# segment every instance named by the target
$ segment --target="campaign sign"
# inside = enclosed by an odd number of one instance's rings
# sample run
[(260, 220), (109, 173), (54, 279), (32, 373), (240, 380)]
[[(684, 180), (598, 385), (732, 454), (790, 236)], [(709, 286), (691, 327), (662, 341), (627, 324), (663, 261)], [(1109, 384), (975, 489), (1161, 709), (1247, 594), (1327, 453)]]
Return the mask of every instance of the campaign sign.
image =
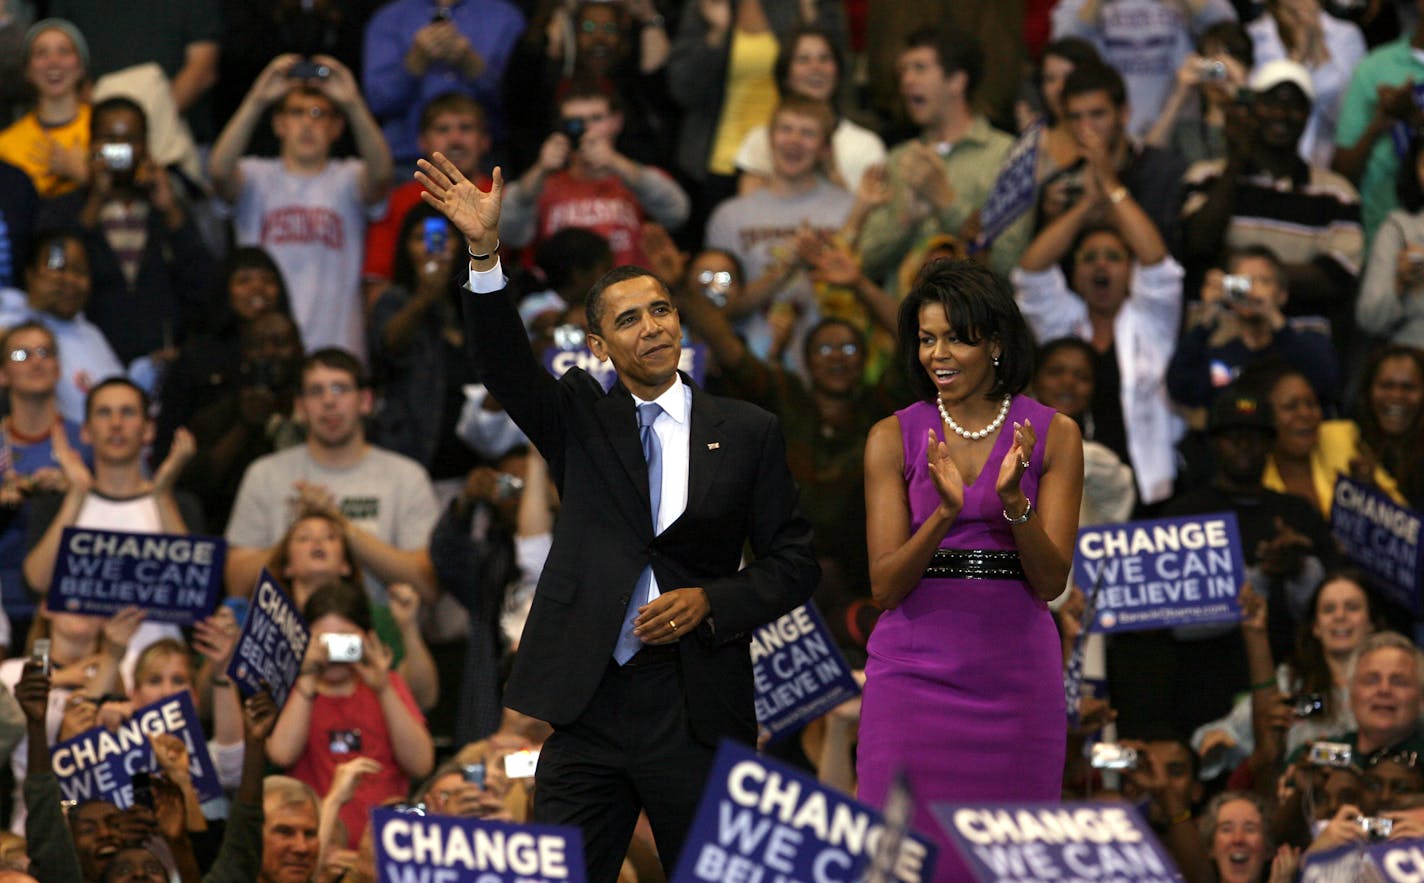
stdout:
[(1089, 802), (1062, 803), (990, 804), (969, 805), (943, 804), (932, 807), (935, 815), (980, 883), (995, 883), (1025, 880), (1111, 880), (1126, 883), (1176, 883), (1182, 876), (1136, 809), (1127, 803)]
[(1418, 883), (1424, 879), (1424, 839), (1401, 839), (1365, 844), (1354, 844), (1321, 853), (1303, 855), (1300, 881), (1304, 883)]
[(1424, 553), (1420, 543), (1421, 514), (1396, 503), (1381, 493), (1341, 475), (1335, 485), (1331, 513), (1332, 532), (1348, 558), (1372, 577), (1372, 581), (1393, 601), (1416, 614), (1424, 613), (1421, 608), (1420, 587), (1424, 574)]
[(243, 695), (251, 695), (261, 690), (264, 681), (278, 708), (284, 705), (300, 673), (300, 668), (310, 637), (309, 629), (293, 602), (277, 584), (269, 572), (264, 568), (256, 586), (248, 614), (241, 628), (227, 671)]
[(1036, 173), (1038, 148), (1043, 132), (1041, 124), (1035, 123), (1018, 138), (1002, 165), (980, 212), (980, 232), (974, 243), (975, 252), (986, 248), (1015, 221), (1034, 206), (1037, 189)]
[(189, 535), (141, 534), (68, 526), (63, 530), (46, 607), (54, 612), (109, 616), (132, 604), (144, 608), (147, 619), (188, 626), (212, 613), (223, 583), (226, 542), (221, 538)]
[(1093, 526), (1079, 530), (1074, 558), (1074, 578), (1079, 585), (1101, 584), (1097, 594), (1096, 616), (1088, 628), (1105, 633), (1240, 621), (1241, 615), (1237, 592), (1246, 575), (1235, 513), (1228, 512)]
[(794, 731), (843, 702), (860, 694), (860, 689), (818, 610), (809, 602), (754, 632), (750, 649), (754, 675), (756, 716), (761, 727), (768, 731), (772, 740)]
[(580, 832), (577, 828), (546, 825), (525, 825), (459, 817), (405, 813), (389, 807), (372, 809), (372, 822), (379, 883), (582, 883), (587, 879)]
[[(601, 383), (605, 390), (611, 389), (618, 376), (611, 361), (601, 361), (585, 346), (570, 348), (550, 347), (544, 351), (543, 360), (544, 367), (557, 378), (572, 368), (581, 368)], [(683, 343), (678, 368), (688, 375), (699, 385), (703, 385), (707, 361), (707, 348), (701, 343)]]
[[(671, 883), (723, 883), (730, 880), (799, 881), (806, 883), (838, 883), (861, 880), (877, 856), (883, 839), (896, 836), (878, 812), (786, 765), (756, 754), (751, 748), (726, 740), (719, 748)], [(936, 854), (934, 845), (916, 833), (902, 837), (897, 854), (886, 858), (887, 880), (909, 883), (932, 879)]]
[(115, 731), (99, 726), (55, 745), (51, 753), (51, 764), (59, 782), (64, 799), (81, 803), (93, 799), (106, 800), (125, 810), (133, 804), (132, 775), (139, 772), (156, 772), (159, 768), (149, 741), (149, 734), (169, 733), (182, 739), (188, 750), (192, 785), (200, 800), (207, 800), (222, 796), (223, 791), (212, 764), (205, 737), (190, 692), (183, 691), (136, 710), (131, 718)]

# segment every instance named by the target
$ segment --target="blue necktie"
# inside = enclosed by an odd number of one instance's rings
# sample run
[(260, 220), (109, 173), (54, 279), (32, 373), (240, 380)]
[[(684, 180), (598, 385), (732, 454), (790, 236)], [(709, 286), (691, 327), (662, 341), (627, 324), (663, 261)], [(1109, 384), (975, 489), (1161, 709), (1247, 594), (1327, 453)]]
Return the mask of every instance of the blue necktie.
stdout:
[[(653, 427), (654, 421), (664, 410), (656, 402), (637, 405), (641, 442), (647, 465), (653, 531), (656, 535), (661, 492), (662, 474), (662, 454), (661, 443)], [(638, 608), (647, 603), (652, 580), (652, 570), (649, 564), (641, 573), (630, 599), (614, 654), (615, 661), (621, 666), (634, 656), (642, 646), (642, 641), (633, 632), (635, 620), (638, 614)]]

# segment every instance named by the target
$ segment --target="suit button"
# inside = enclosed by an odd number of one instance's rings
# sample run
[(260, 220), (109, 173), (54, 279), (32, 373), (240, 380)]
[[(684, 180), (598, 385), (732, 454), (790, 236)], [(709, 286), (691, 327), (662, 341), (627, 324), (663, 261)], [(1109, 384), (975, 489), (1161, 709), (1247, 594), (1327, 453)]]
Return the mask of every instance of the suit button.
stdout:
[(620, 607), (626, 607), (630, 600), (630, 595), (625, 594), (618, 598), (618, 603)]

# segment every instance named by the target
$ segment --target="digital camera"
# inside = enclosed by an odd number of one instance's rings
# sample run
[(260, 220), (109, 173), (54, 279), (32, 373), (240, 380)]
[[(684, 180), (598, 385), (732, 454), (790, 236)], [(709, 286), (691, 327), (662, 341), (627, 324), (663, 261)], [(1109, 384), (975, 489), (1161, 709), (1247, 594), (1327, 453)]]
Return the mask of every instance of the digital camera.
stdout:
[(324, 634), (322, 639), (327, 651), (328, 661), (334, 663), (353, 663), (361, 661), (363, 655), (362, 642), (362, 636), (358, 634)]

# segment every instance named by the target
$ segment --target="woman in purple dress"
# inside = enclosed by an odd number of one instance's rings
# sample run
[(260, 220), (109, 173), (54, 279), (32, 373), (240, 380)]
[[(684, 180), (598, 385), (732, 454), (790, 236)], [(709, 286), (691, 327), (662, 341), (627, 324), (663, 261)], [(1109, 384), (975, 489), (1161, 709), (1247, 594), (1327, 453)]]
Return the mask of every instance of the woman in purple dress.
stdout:
[(900, 308), (898, 352), (921, 400), (874, 426), (866, 445), (866, 486), (871, 585), (875, 602), (885, 610), (871, 634), (858, 751), (859, 797), (880, 806), (893, 776), (904, 770), (916, 803), (912, 827), (940, 843), (937, 880), (970, 879), (929, 810), (937, 803), (1058, 800), (1067, 734), (1060, 645), (1047, 601), (1061, 593), (1068, 578), (1084, 477), (1081, 436), (1074, 421), (1020, 394), (1031, 377), (1033, 340), (1004, 281), (971, 261), (940, 261), (926, 268)]

